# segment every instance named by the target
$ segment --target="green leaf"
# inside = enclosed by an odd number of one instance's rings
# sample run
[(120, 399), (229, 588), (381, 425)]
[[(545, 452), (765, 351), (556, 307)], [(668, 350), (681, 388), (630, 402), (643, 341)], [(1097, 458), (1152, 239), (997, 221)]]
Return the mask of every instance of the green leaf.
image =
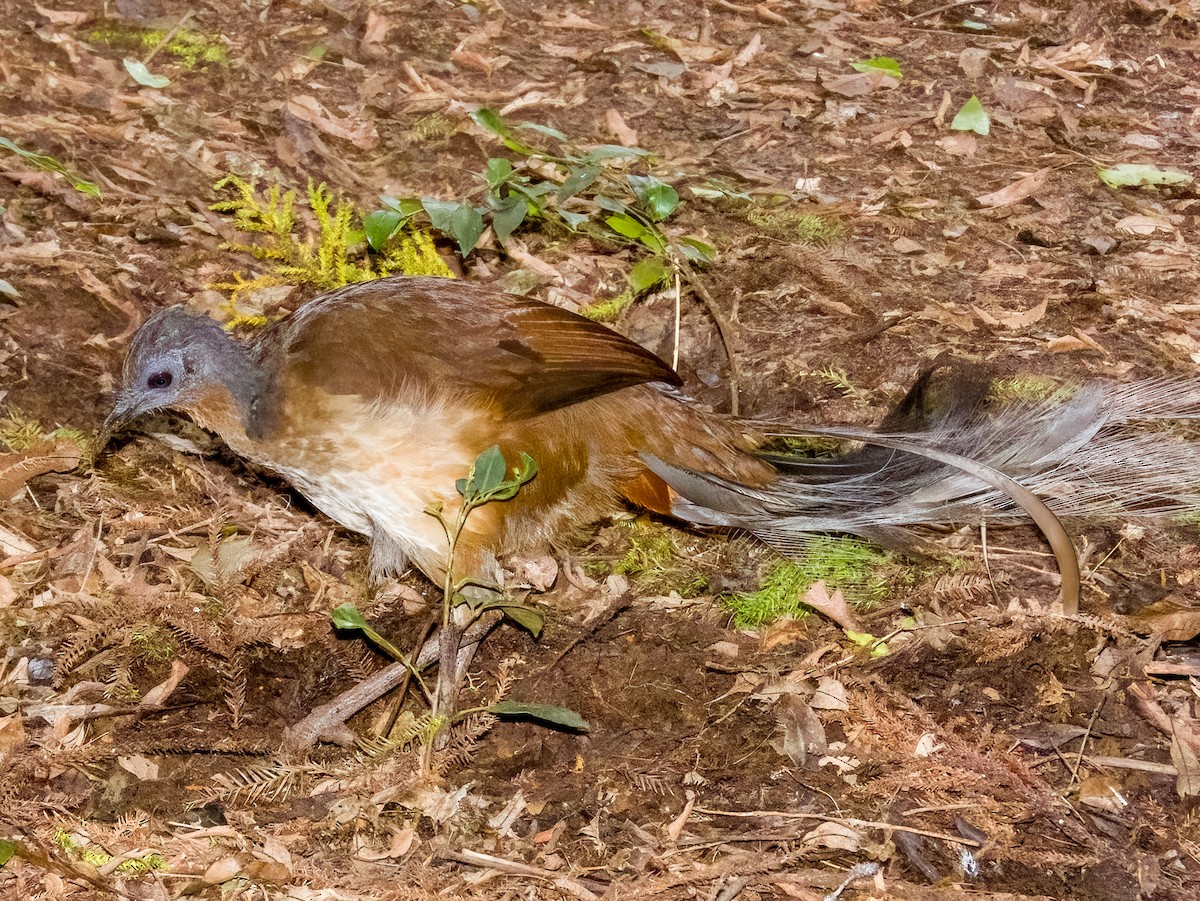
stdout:
[(499, 137), (508, 148), (524, 155), (530, 155), (536, 152), (534, 149), (518, 141), (512, 134), (511, 130), (498, 113), (490, 109), (482, 107), (470, 113), (471, 119), (477, 124)]
[(484, 228), (482, 216), (479, 211), (467, 202), (444, 201), (431, 198), (422, 198), (422, 204), (434, 227), (450, 235), (458, 242), (461, 254), (465, 257), (473, 250)]
[(558, 210), (557, 214), (566, 224), (573, 232), (590, 218), (589, 214), (576, 213), (562, 210)]
[(368, 215), (363, 220), (364, 230), (367, 242), (372, 249), (378, 252), (382, 251), (389, 240), (404, 222), (406, 217), (391, 209), (376, 210)]
[(380, 195), (380, 201), (385, 207), (398, 213), (407, 218), (422, 211), (423, 207), (421, 199), (417, 198), (396, 198), (386, 195)]
[(656, 254), (665, 254), (667, 251), (667, 244), (659, 231), (655, 228), (651, 227), (644, 230), (642, 234), (638, 236), (638, 240), (646, 247)]
[(498, 716), (525, 716), (544, 722), (583, 732), (589, 731), (590, 726), (578, 713), (567, 708), (551, 705), (535, 704), (512, 701), (501, 701), (488, 708), (488, 712)]
[(510, 179), (513, 172), (513, 167), (511, 161), (505, 158), (488, 158), (485, 175), (487, 184), (490, 190), (494, 191)]
[(18, 298), (21, 296), (19, 291), (9, 282), (3, 279), (0, 279), (0, 293), (14, 298)]
[(467, 500), (496, 490), (504, 480), (507, 470), (507, 466), (502, 453), (497, 445), (492, 445), (477, 457), (472, 467), (467, 480), (467, 491), (463, 493)]
[(536, 123), (528, 122), (518, 123), (517, 127), (532, 130), (551, 137), (562, 142), (568, 142), (568, 136), (560, 131), (551, 127)]
[(662, 221), (671, 215), (678, 207), (679, 199), (677, 191), (671, 186), (652, 176), (644, 176), (628, 175), (627, 179), (643, 207), (649, 214), (652, 221), (657, 222)]
[(974, 20), (964, 19), (961, 24), (961, 27), (977, 31), (986, 31), (990, 30), (990, 26), (988, 24)]
[(631, 239), (640, 239), (647, 230), (642, 223), (625, 214), (618, 214), (605, 219), (606, 224), (615, 232)]
[(628, 206), (619, 200), (602, 195), (598, 195), (592, 199), (598, 208), (612, 212), (621, 213), (628, 213)]
[(101, 198), (100, 189), (93, 183), (77, 176), (54, 157), (24, 150), (7, 138), (0, 137), (0, 148), (6, 149), (20, 156), (36, 168), (61, 175), (79, 192), (95, 198)]
[(876, 73), (902, 80), (903, 76), (900, 66), (894, 58), (886, 57), (874, 57), (863, 61), (851, 63), (851, 67), (855, 70), (862, 73)]
[(612, 159), (626, 157), (645, 157), (651, 155), (649, 151), (638, 148), (634, 148), (617, 145), (599, 145), (588, 150), (584, 158), (591, 162), (595, 162), (606, 159)]
[(537, 475), (539, 468), (535, 460), (527, 453), (521, 451), (521, 463), (514, 471), (514, 476), (521, 485), (527, 484)]
[(362, 614), (353, 603), (345, 603), (331, 611), (331, 619), (335, 628), (341, 630), (364, 630), (370, 628)]
[(696, 263), (711, 263), (716, 259), (717, 251), (713, 246), (693, 236), (684, 236), (679, 239), (678, 244), (680, 252), (690, 261)]
[(639, 261), (632, 268), (629, 276), (630, 286), (635, 293), (640, 294), (666, 283), (670, 270), (666, 261), (659, 257), (649, 257)]
[(557, 196), (559, 201), (564, 201), (578, 194), (593, 184), (599, 175), (601, 167), (592, 165), (580, 167), (571, 171), (558, 189)]
[(499, 203), (492, 217), (492, 225), (497, 239), (503, 244), (524, 220), (528, 212), (528, 203), (524, 196), (517, 194), (512, 194)]
[(500, 602), (493, 604), (489, 604), (487, 609), (496, 609), (501, 611), (503, 615), (528, 632), (536, 639), (540, 637), (544, 624), (544, 618), (541, 612), (530, 606), (521, 604)]
[(1149, 164), (1121, 164), (1108, 168), (1098, 168), (1098, 175), (1105, 184), (1112, 188), (1157, 185), (1189, 184), (1193, 180), (1190, 174), (1173, 170), (1165, 170)]
[(705, 199), (718, 199), (723, 197), (736, 200), (749, 202), (753, 199), (748, 193), (739, 191), (733, 186), (716, 179), (708, 179), (705, 186), (689, 186), (689, 190), (696, 196)]
[(124, 58), (123, 64), (127, 72), (138, 84), (153, 88), (163, 88), (171, 84), (171, 80), (165, 76), (152, 74), (144, 63), (131, 58)]
[(7, 839), (0, 839), (0, 867), (3, 867), (16, 853), (19, 847), (17, 842)]
[(956, 131), (972, 131), (980, 135), (987, 136), (990, 131), (990, 118), (977, 96), (973, 95), (957, 113), (951, 123), (950, 128)]

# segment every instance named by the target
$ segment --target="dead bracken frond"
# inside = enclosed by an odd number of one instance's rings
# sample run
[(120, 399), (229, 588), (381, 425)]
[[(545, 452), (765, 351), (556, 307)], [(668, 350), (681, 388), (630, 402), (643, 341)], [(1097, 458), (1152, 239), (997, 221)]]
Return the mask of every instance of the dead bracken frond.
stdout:
[(966, 602), (988, 597), (991, 592), (991, 581), (985, 574), (961, 573), (949, 573), (940, 577), (934, 585), (934, 594), (939, 597), (958, 602)]
[(433, 755), (430, 770), (438, 778), (466, 767), (473, 759), (481, 739), (491, 730), (498, 721), (497, 717), (481, 710), (466, 717), (451, 728), (449, 741), (445, 748)]
[(241, 720), (245, 705), (247, 686), (247, 678), (243, 660), (243, 654), (239, 652), (234, 654), (231, 658), (221, 662), (217, 668), (221, 678), (224, 700), (231, 717), (231, 728), (236, 731), (241, 728)]
[(120, 623), (110, 620), (101, 620), (86, 624), (82, 630), (68, 637), (60, 651), (54, 674), (54, 684), (56, 688), (62, 688), (68, 675), (75, 671), (89, 655), (112, 646), (122, 639), (124, 631)]
[(218, 801), (233, 805), (250, 805), (258, 802), (284, 800), (296, 790), (303, 779), (320, 769), (312, 765), (298, 765), (276, 761), (266, 764), (253, 765), (237, 769), (230, 773), (218, 773), (213, 778), (215, 785), (201, 791), (199, 798), (192, 802), (194, 807)]

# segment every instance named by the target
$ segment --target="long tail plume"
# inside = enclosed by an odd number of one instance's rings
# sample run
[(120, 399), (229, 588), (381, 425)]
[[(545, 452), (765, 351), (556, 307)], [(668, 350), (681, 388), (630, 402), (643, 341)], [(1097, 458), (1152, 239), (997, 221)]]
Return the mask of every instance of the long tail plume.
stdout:
[(986, 387), (969, 387), (941, 411), (930, 411), (930, 377), (925, 376), (876, 432), (851, 428), (785, 427), (780, 437), (821, 436), (865, 444), (829, 459), (782, 454), (768, 456), (781, 475), (769, 488), (752, 488), (702, 473), (678, 468), (654, 457), (646, 462), (675, 492), (673, 513), (688, 522), (745, 529), (787, 555), (799, 554), (814, 533), (850, 533), (895, 546), (915, 543), (918, 527), (956, 524), (984, 517), (990, 522), (1013, 522), (1031, 516), (1047, 536), (1060, 564), (1064, 609), (1073, 613), (1078, 607), (1078, 559), (1058, 517), (1164, 516), (1200, 509), (1200, 437), (1180, 424), (1200, 417), (1200, 380), (1152, 380), (1123, 385), (1098, 381), (1039, 400), (998, 403), (986, 401)]

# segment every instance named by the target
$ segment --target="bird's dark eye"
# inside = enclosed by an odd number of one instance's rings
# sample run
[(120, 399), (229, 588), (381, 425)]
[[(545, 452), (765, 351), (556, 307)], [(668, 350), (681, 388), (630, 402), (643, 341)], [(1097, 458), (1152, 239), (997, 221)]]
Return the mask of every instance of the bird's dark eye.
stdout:
[(173, 380), (172, 373), (167, 370), (152, 374), (147, 380), (147, 387), (154, 389), (162, 389), (171, 385)]

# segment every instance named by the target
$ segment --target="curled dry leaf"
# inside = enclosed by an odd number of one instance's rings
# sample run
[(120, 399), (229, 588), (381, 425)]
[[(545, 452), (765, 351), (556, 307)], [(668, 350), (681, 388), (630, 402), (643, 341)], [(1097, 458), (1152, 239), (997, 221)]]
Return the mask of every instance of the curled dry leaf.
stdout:
[(6, 501), (20, 492), (31, 479), (49, 472), (69, 472), (78, 466), (82, 457), (81, 450), (75, 442), (61, 438), (52, 441), (46, 440), (38, 443), (23, 453), (0, 455), (0, 498)]
[(608, 128), (618, 139), (622, 145), (630, 147), (638, 146), (638, 134), (636, 130), (628, 126), (619, 111), (614, 108), (609, 108), (605, 114), (605, 121)]
[(1190, 641), (1200, 634), (1200, 607), (1188, 606), (1179, 603), (1178, 599), (1166, 598), (1143, 608), (1130, 617), (1132, 626), (1139, 633), (1159, 636), (1168, 641)]
[(26, 741), (26, 734), (23, 724), (22, 716), (17, 712), (9, 716), (0, 718), (0, 760), (13, 751), (23, 747)]
[(827, 822), (819, 825), (805, 834), (802, 840), (804, 845), (811, 848), (818, 847), (852, 852), (857, 850), (863, 845), (863, 837), (861, 833), (847, 826), (831, 822)]
[(374, 149), (379, 143), (379, 135), (374, 125), (367, 123), (353, 123), (349, 120), (337, 118), (313, 97), (309, 95), (299, 95), (290, 99), (287, 104), (287, 111), (297, 118), (310, 124), (329, 135), (343, 139), (364, 150)]
[(1114, 227), (1117, 232), (1123, 234), (1141, 236), (1149, 236), (1159, 231), (1168, 233), (1174, 231), (1174, 226), (1167, 222), (1147, 216), (1134, 214), (1123, 218), (1115, 223)]
[(824, 727), (820, 719), (810, 706), (794, 694), (781, 696), (775, 707), (775, 715), (783, 735), (771, 744), (781, 754), (787, 757), (798, 767), (804, 767), (810, 755), (819, 756), (823, 755), (828, 745)]
[(203, 881), (210, 885), (222, 884), (237, 876), (242, 870), (242, 863), (235, 856), (228, 856), (217, 861), (208, 867), (202, 877)]
[(993, 192), (975, 197), (976, 201), (986, 208), (998, 208), (1014, 204), (1029, 197), (1038, 192), (1045, 186), (1050, 172), (1050, 168), (1043, 168), (1023, 177), (1003, 188)]
[(34, 8), (38, 14), (54, 25), (80, 25), (92, 18), (93, 13), (84, 11), (62, 10), (50, 9), (35, 3)]
[(832, 596), (829, 594), (824, 580), (819, 580), (809, 587), (802, 599), (803, 603), (811, 607), (833, 621), (845, 631), (863, 632), (840, 590), (835, 590)]

